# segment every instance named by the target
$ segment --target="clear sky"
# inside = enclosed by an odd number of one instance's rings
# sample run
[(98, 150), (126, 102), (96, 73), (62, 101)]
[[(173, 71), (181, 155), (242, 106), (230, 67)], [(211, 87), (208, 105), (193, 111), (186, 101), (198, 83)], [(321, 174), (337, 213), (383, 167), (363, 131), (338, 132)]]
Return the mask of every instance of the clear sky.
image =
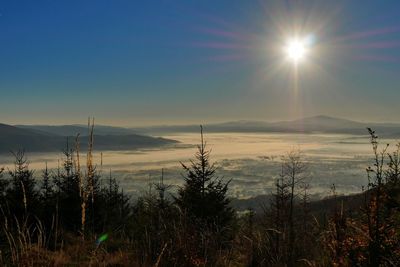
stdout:
[[(250, 1), (236, 0), (168, 1), (94, 0), (36, 1), (0, 0), (0, 122), (14, 124), (50, 124), (85, 123), (87, 116), (95, 116), (98, 123), (129, 126), (146, 124), (205, 123), (230, 120), (278, 120), (323, 114), (365, 121), (398, 121), (400, 93), (400, 0), (310, 1)], [(282, 49), (287, 39), (296, 36), (312, 36), (313, 42), (308, 55), (297, 67), (286, 59)]]

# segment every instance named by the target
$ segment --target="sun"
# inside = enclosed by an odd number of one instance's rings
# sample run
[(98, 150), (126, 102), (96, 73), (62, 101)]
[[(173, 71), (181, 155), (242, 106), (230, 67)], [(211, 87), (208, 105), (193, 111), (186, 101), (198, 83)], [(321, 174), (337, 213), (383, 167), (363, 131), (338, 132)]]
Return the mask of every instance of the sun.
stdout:
[(287, 58), (287, 59), (296, 64), (304, 60), (307, 55), (309, 52), (310, 45), (306, 38), (292, 38), (287, 41), (285, 46), (284, 47), (284, 52)]

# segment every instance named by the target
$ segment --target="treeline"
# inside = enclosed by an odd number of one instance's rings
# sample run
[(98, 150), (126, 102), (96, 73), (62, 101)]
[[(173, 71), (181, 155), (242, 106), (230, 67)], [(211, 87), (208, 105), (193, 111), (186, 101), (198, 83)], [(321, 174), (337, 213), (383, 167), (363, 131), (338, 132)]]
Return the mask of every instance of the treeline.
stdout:
[[(238, 213), (232, 208), (228, 194), (230, 180), (219, 177), (215, 166), (210, 159), (210, 153), (203, 138), (203, 132), (194, 158), (189, 165), (182, 164), (183, 184), (174, 195), (169, 190), (171, 186), (165, 183), (162, 174), (159, 182), (152, 186), (155, 190), (150, 190), (134, 201), (121, 189), (111, 173), (104, 178), (97, 170), (92, 157), (93, 143), (94, 122), (89, 127), (88, 151), (83, 164), (79, 134), (73, 142), (67, 142), (62, 166), (55, 170), (44, 169), (41, 182), (34, 178), (34, 171), (30, 170), (24, 152), (15, 153), (15, 169), (0, 170), (0, 205), (2, 217), (0, 223), (0, 264), (7, 266), (236, 266), (400, 266), (400, 144), (394, 152), (388, 153), (388, 146), (379, 149), (378, 137), (369, 128), (374, 161), (367, 169), (368, 185), (355, 199), (362, 199), (359, 205), (345, 205), (342, 197), (338, 196), (333, 185), (328, 207), (323, 205), (316, 208), (310, 202), (308, 178), (308, 166), (299, 151), (288, 152), (282, 159), (281, 173), (276, 181), (271, 203), (263, 205), (264, 212), (257, 214), (250, 209), (246, 212)], [(352, 202), (353, 196), (349, 196), (347, 203)]]

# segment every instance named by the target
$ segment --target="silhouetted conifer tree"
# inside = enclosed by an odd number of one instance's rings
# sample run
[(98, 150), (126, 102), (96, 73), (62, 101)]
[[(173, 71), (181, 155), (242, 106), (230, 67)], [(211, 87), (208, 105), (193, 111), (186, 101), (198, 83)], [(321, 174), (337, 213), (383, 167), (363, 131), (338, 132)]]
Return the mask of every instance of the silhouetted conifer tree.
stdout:
[(112, 177), (110, 169), (109, 177), (106, 184), (100, 190), (98, 199), (99, 205), (99, 213), (100, 221), (103, 221), (103, 232), (112, 231), (115, 233), (120, 232), (124, 232), (130, 216), (131, 216), (131, 212), (129, 200), (129, 197), (124, 194), (120, 189), (119, 185), (115, 178)]
[(73, 167), (73, 149), (71, 149), (67, 139), (67, 144), (64, 153), (65, 158), (63, 164), (63, 169), (59, 170), (54, 178), (54, 182), (56, 187), (56, 191), (58, 215), (60, 219), (60, 223), (68, 230), (76, 231), (79, 229), (81, 216), (80, 209), (80, 204), (81, 206), (79, 191), (80, 193), (79, 179), (78, 175), (74, 172)]
[(16, 217), (18, 219), (23, 217), (26, 218), (30, 214), (34, 214), (37, 208), (38, 200), (38, 193), (35, 188), (36, 182), (33, 176), (33, 171), (29, 169), (28, 163), (25, 155), (24, 151), (19, 151), (14, 153), (15, 159), (14, 166), (14, 170), (10, 170), (9, 174), (11, 178), (11, 186), (8, 188), (7, 197), (9, 201), (10, 209)]
[(55, 217), (56, 208), (55, 201), (55, 196), (53, 186), (53, 184), (51, 180), (51, 175), (49, 171), (46, 162), (46, 166), (42, 173), (42, 181), (39, 194), (40, 194), (39, 198), (41, 203), (40, 208), (41, 209), (40, 216), (42, 221), (48, 229), (52, 227), (52, 223)]
[(54, 192), (53, 187), (51, 181), (51, 176), (46, 163), (46, 166), (42, 174), (42, 184), (40, 190), (41, 196), (41, 200), (44, 202), (48, 202), (52, 197)]
[(203, 129), (201, 125), (201, 142), (198, 146), (198, 150), (195, 156), (195, 160), (191, 160), (191, 164), (189, 166), (182, 163), (182, 166), (185, 172), (184, 176), (185, 182), (184, 186), (178, 190), (178, 196), (175, 200), (179, 206), (193, 221), (197, 223), (200, 228), (205, 227), (210, 228), (217, 231), (221, 231), (231, 223), (234, 215), (233, 209), (229, 206), (230, 201), (226, 195), (230, 181), (225, 182), (219, 177), (215, 175), (216, 169), (215, 165), (209, 162), (210, 154), (210, 150), (206, 150), (206, 144), (203, 138)]

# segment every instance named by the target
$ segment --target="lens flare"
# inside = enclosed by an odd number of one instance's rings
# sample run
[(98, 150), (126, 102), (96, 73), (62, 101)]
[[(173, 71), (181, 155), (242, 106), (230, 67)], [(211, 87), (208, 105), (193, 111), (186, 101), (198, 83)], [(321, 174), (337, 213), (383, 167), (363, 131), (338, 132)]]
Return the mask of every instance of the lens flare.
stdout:
[(100, 244), (108, 239), (108, 234), (104, 234), (100, 236), (96, 241), (96, 245), (99, 246)]

